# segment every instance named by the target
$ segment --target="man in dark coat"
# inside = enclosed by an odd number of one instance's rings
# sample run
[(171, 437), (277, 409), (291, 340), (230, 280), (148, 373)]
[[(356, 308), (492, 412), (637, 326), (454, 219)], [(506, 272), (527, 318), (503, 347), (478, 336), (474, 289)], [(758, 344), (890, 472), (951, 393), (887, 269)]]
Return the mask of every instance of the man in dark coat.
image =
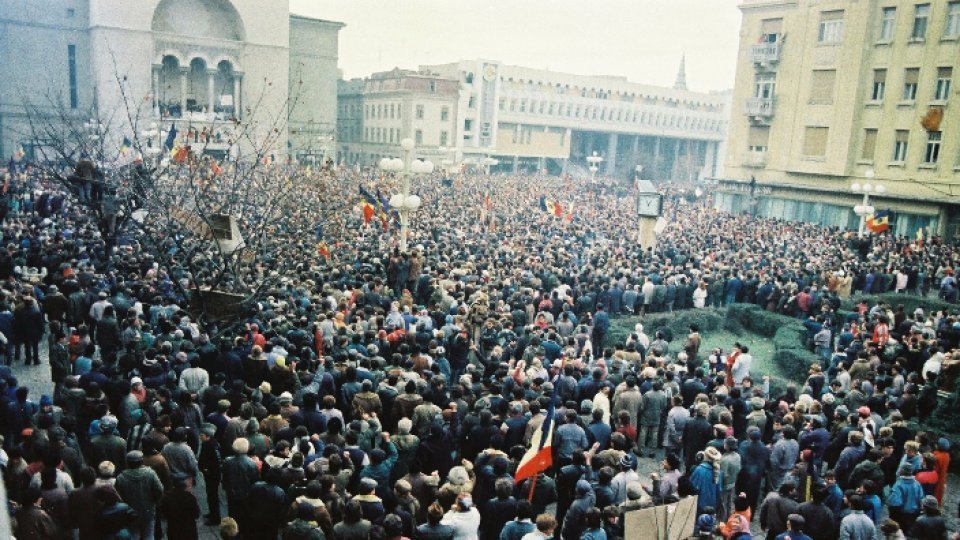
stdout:
[(182, 479), (174, 479), (174, 488), (162, 497), (159, 507), (160, 513), (167, 521), (167, 535), (170, 540), (194, 540), (198, 538), (197, 521), (200, 515), (200, 508), (196, 496), (186, 488), (186, 481)]
[(699, 403), (696, 409), (696, 416), (685, 423), (683, 435), (684, 458), (686, 470), (691, 470), (696, 464), (696, 454), (704, 449), (709, 441), (713, 438), (713, 429), (707, 418), (709, 407), (706, 403)]

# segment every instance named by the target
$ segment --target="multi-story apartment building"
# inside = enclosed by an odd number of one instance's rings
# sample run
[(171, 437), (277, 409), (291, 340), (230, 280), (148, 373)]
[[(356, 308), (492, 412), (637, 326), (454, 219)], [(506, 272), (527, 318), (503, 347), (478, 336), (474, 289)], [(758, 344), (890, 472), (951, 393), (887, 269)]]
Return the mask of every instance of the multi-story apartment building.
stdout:
[(883, 186), (882, 192), (873, 191), (871, 206), (894, 212), (894, 233), (912, 235), (925, 226), (931, 233), (956, 237), (960, 220), (960, 96), (951, 78), (960, 68), (960, 0), (745, 0), (741, 6), (743, 20), (726, 160), (726, 178), (719, 183), (717, 202), (720, 209), (815, 222), (843, 228), (857, 228), (860, 219), (852, 208), (862, 202), (862, 192), (852, 191), (857, 185)]
[(417, 156), (432, 159), (438, 165), (451, 157), (447, 146), (453, 144), (456, 128), (456, 112), (458, 92), (458, 81), (440, 76), (433, 72), (395, 69), (387, 72), (375, 73), (368, 78), (340, 81), (338, 92), (338, 150), (341, 163), (375, 164), (381, 157), (396, 156), (401, 152), (400, 141), (405, 138), (412, 138), (418, 148)]
[[(497, 159), (496, 171), (544, 170), (554, 174), (573, 169), (586, 171), (586, 156), (596, 152), (604, 158), (600, 174), (622, 177), (634, 176), (639, 165), (643, 177), (661, 180), (693, 180), (721, 175), (720, 158), (726, 127), (729, 95), (687, 91), (682, 70), (674, 89), (629, 82), (624, 77), (582, 76), (508, 65), (486, 60), (465, 60), (449, 64), (421, 66), (420, 73), (430, 73), (453, 85), (451, 110), (452, 128), (445, 124), (435, 129), (445, 141), (436, 141), (437, 147), (419, 153), (440, 153), (443, 161), (480, 164), (488, 158)], [(349, 110), (357, 110), (355, 82), (341, 83), (340, 102), (340, 151), (347, 163), (371, 164), (379, 152), (353, 152), (343, 137), (352, 121)], [(432, 91), (409, 95), (415, 101), (437, 99)], [(372, 119), (363, 114), (361, 134)], [(413, 137), (415, 132), (405, 131), (403, 137)]]

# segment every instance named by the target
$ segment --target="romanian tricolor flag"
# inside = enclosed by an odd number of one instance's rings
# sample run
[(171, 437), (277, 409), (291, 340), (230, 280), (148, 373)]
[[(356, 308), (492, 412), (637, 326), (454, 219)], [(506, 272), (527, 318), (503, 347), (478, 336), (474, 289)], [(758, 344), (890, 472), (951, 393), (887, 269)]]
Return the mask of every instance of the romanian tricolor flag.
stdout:
[(126, 157), (132, 145), (132, 143), (128, 137), (124, 137), (121, 145), (119, 150), (122, 157)]
[(361, 186), (359, 186), (360, 202), (364, 220), (364, 223), (369, 223), (372, 219), (374, 215), (378, 212), (380, 204), (377, 198)]
[(917, 246), (922, 249), (924, 244), (924, 228), (920, 227), (917, 232), (916, 236), (917, 240)]
[(889, 230), (890, 226), (889, 222), (890, 220), (890, 210), (882, 210), (876, 212), (866, 220), (866, 224), (870, 231), (874, 233), (881, 233)]
[[(515, 476), (515, 483), (519, 483), (527, 478), (534, 477), (539, 473), (548, 469), (552, 464), (552, 440), (554, 432), (555, 416), (555, 406), (559, 398), (558, 396), (559, 384), (554, 384), (554, 390), (543, 422), (533, 435), (531, 439), (530, 447), (523, 456), (517, 468)], [(562, 366), (559, 374), (562, 374)]]
[(189, 146), (183, 146), (178, 142), (176, 142), (171, 152), (171, 158), (174, 162), (179, 163), (184, 163), (188, 156), (190, 151)]
[(329, 258), (330, 254), (329, 246), (326, 241), (321, 241), (318, 245), (318, 251), (319, 255), (325, 258)]

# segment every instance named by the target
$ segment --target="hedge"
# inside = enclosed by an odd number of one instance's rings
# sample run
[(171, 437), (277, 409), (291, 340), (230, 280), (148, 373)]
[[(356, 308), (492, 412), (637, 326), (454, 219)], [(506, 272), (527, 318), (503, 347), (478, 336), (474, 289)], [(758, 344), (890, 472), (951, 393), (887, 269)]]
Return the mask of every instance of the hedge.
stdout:
[[(777, 392), (790, 382), (801, 385), (806, 379), (810, 365), (818, 361), (816, 355), (806, 349), (807, 330), (798, 319), (770, 312), (751, 304), (734, 304), (725, 308), (709, 308), (679, 311), (672, 314), (650, 314), (641, 319), (634, 317), (618, 317), (613, 320), (605, 342), (606, 347), (624, 343), (638, 321), (643, 323), (645, 332), (652, 338), (657, 329), (668, 328), (676, 339), (682, 339), (689, 331), (690, 324), (695, 323), (706, 337), (712, 332), (726, 331), (739, 336), (747, 332), (769, 339), (773, 346), (773, 353), (769, 361), (774, 363), (776, 375), (771, 375), (771, 384)], [(765, 371), (760, 363), (759, 370)]]
[(960, 307), (957, 304), (946, 302), (936, 297), (930, 296), (919, 296), (911, 294), (897, 294), (892, 292), (874, 295), (856, 295), (842, 301), (841, 304), (841, 310), (848, 311), (853, 311), (856, 305), (862, 300), (866, 300), (871, 307), (881, 300), (894, 307), (902, 304), (908, 314), (912, 314), (919, 306), (927, 313), (943, 310), (954, 312)]

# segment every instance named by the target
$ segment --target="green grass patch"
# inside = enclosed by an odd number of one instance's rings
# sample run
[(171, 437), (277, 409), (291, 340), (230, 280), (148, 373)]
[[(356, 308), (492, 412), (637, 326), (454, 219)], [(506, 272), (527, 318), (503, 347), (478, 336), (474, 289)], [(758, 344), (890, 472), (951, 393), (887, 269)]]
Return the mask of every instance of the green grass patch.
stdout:
[(712, 308), (689, 310), (667, 314), (654, 314), (643, 317), (618, 317), (613, 320), (605, 345), (623, 344), (638, 322), (643, 322), (645, 332), (652, 340), (657, 329), (667, 329), (673, 337), (670, 348), (673, 355), (681, 350), (691, 323), (698, 324), (703, 340), (701, 353), (704, 357), (717, 347), (728, 353), (736, 341), (748, 346), (753, 359), (750, 375), (758, 382), (762, 376), (770, 376), (772, 393), (781, 392), (790, 381), (800, 386), (805, 381), (810, 365), (816, 361), (816, 356), (805, 348), (806, 330), (798, 319), (764, 311), (757, 306), (746, 304), (735, 304), (725, 308)]

